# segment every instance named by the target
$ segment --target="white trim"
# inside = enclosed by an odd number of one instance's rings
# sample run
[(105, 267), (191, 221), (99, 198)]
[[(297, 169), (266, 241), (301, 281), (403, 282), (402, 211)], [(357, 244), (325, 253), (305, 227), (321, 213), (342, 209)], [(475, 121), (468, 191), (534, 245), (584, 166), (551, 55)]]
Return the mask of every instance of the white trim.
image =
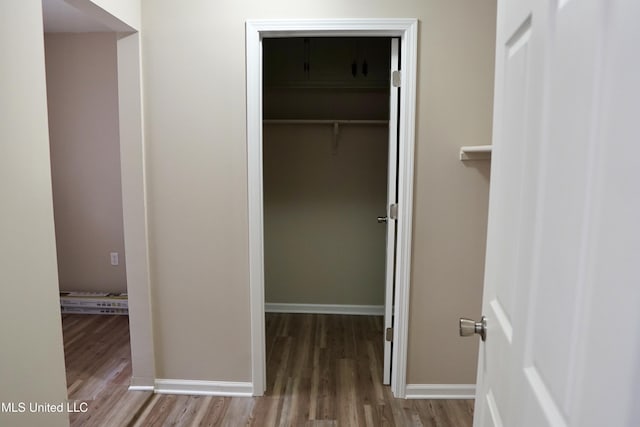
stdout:
[(131, 377), (130, 381), (129, 390), (132, 391), (154, 391), (154, 380), (155, 379), (151, 378)]
[(252, 384), (248, 382), (201, 381), (197, 380), (164, 379), (156, 379), (154, 391), (159, 394), (201, 395), (213, 396), (246, 397), (252, 396), (253, 390)]
[(406, 391), (406, 372), (408, 337), (410, 273), (411, 261), (413, 198), (415, 130), (418, 32), (418, 24), (416, 19), (412, 24), (406, 27), (401, 39), (401, 67), (403, 79), (400, 92), (401, 103), (399, 125), (400, 129), (398, 154), (399, 158), (398, 171), (398, 213), (396, 239), (396, 279), (394, 305), (394, 328), (391, 387), (394, 396), (398, 398), (404, 398)]
[(476, 387), (475, 384), (406, 384), (406, 399), (474, 399)]
[[(391, 39), (389, 109), (387, 175), (387, 217), (385, 247), (384, 311), (384, 326), (385, 334), (388, 329), (393, 328), (393, 309), (395, 274), (396, 230), (397, 213), (392, 211), (392, 206), (396, 205), (398, 201), (397, 185), (398, 169), (398, 147), (399, 105), (398, 105), (400, 89), (393, 81), (395, 73), (399, 73), (400, 61), (400, 45), (397, 39)], [(385, 338), (383, 348), (383, 370), (382, 381), (383, 385), (391, 385), (392, 359), (393, 343)]]
[(143, 116), (142, 71), (140, 33), (135, 33), (127, 36), (121, 35), (117, 42), (120, 157), (123, 216), (123, 228), (125, 251), (132, 370), (131, 385), (136, 384), (137, 378), (146, 378), (145, 386), (152, 386), (155, 375), (155, 356), (154, 351), (148, 229), (147, 194)]
[(321, 314), (363, 315), (380, 316), (384, 316), (384, 305), (353, 305), (331, 304), (306, 304), (284, 303), (265, 303), (265, 312), (278, 313), (298, 313)]
[(378, 36), (401, 37), (401, 66), (403, 77), (399, 125), (400, 129), (399, 144), (397, 259), (396, 270), (396, 286), (394, 316), (395, 320), (391, 388), (395, 397), (405, 397), (408, 328), (413, 192), (417, 63), (418, 21), (414, 19), (336, 19), (330, 20), (250, 20), (246, 22), (247, 146), (250, 305), (251, 313), (252, 377), (255, 396), (263, 395), (266, 386), (264, 308), (263, 200), (262, 181), (262, 58), (261, 38), (266, 37), (334, 36)]
[(263, 231), (262, 154), (262, 59), (261, 38), (259, 30), (253, 23), (246, 22), (246, 43), (247, 69), (246, 73), (247, 85), (247, 153), (248, 195), (249, 248), (250, 311), (251, 315), (251, 352), (252, 380), (254, 388), (253, 395), (262, 396), (266, 387), (266, 367), (264, 311), (264, 270)]
[(404, 37), (406, 33), (417, 29), (417, 19), (412, 18), (366, 19), (323, 19), (247, 20), (247, 30), (251, 29), (251, 33), (256, 33), (260, 37), (265, 36), (272, 37), (317, 37), (330, 35), (336, 37)]
[(130, 385), (128, 388), (129, 391), (149, 391), (153, 392), (154, 391), (154, 387), (153, 385), (149, 386), (138, 386)]

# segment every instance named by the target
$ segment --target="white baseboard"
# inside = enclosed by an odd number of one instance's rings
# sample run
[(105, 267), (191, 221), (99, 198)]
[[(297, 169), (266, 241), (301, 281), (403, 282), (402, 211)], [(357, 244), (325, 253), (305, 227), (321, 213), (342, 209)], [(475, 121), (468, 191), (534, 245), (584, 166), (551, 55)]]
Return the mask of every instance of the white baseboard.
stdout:
[(251, 382), (234, 382), (212, 381), (186, 380), (174, 379), (156, 379), (154, 389), (155, 393), (164, 394), (202, 395), (217, 396), (226, 396), (233, 397), (238, 396), (249, 397), (253, 395), (253, 386)]
[(407, 384), (405, 395), (406, 399), (475, 399), (475, 384)]
[(345, 305), (323, 304), (303, 304), (281, 303), (265, 303), (265, 312), (280, 313), (298, 313), (321, 314), (365, 315), (381, 316), (384, 315), (384, 305)]
[(153, 392), (154, 390), (154, 386), (138, 386), (130, 385), (128, 388), (129, 391), (148, 391)]
[(154, 391), (154, 379), (150, 378), (132, 377), (130, 380), (130, 385), (128, 389), (131, 391)]

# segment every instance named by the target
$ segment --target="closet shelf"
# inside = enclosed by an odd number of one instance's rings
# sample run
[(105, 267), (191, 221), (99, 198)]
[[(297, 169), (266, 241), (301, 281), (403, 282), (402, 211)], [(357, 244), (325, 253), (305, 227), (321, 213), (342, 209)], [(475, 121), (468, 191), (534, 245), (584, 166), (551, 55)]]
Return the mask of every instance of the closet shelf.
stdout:
[(265, 119), (262, 124), (289, 125), (323, 124), (330, 125), (333, 127), (333, 131), (332, 146), (331, 150), (333, 155), (335, 156), (338, 152), (340, 125), (372, 125), (376, 126), (389, 124), (389, 120), (342, 120), (334, 119), (336, 120), (313, 119)]
[(492, 149), (492, 145), (480, 145), (476, 146), (464, 146), (460, 148), (459, 156), (461, 161), (470, 160), (478, 160), (491, 159)]
[(387, 120), (355, 120), (323, 119), (266, 119), (262, 121), (265, 124), (310, 124), (347, 125), (351, 124), (356, 125), (388, 125), (389, 121)]

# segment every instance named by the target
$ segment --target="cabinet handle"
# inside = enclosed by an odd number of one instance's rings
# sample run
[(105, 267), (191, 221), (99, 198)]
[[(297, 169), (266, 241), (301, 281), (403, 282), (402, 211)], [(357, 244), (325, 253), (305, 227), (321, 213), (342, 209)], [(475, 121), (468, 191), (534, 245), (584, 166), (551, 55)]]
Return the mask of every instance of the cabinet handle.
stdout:
[(368, 72), (368, 65), (366, 60), (364, 60), (362, 66), (362, 74), (365, 76), (367, 76)]
[(354, 77), (356, 77), (357, 73), (357, 63), (354, 61), (351, 66), (351, 70), (353, 78)]
[(304, 44), (304, 56), (303, 69), (308, 78), (309, 73), (310, 69), (310, 40), (306, 37), (303, 42)]

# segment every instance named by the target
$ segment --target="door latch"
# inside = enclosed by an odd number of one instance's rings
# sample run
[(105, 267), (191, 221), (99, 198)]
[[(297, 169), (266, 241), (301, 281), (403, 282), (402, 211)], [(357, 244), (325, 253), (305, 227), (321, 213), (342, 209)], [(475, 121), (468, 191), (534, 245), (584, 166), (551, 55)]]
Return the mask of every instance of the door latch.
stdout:
[(398, 204), (396, 203), (394, 203), (390, 205), (389, 210), (389, 218), (393, 220), (397, 220), (398, 216)]

